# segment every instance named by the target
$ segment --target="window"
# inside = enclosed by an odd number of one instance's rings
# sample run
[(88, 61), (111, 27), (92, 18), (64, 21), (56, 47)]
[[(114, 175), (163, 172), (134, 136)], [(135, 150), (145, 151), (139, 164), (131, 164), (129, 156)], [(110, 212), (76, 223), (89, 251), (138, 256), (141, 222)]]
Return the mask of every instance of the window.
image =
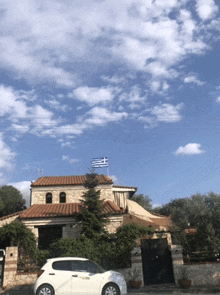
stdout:
[(53, 263), (52, 265), (53, 269), (58, 270), (70, 271), (71, 269), (71, 261), (67, 260), (63, 260), (65, 261), (58, 261)]
[(103, 273), (104, 271), (104, 269), (103, 269), (97, 264), (92, 261), (86, 261), (87, 267), (88, 272), (93, 273)]
[(47, 205), (48, 203), (52, 203), (52, 194), (51, 193), (47, 193), (46, 196), (46, 201)]
[(92, 261), (86, 260), (87, 261), (75, 260), (73, 261), (72, 262), (72, 267), (74, 271), (81, 272), (98, 273), (103, 273), (104, 271), (101, 267)]
[(87, 261), (74, 260), (73, 262), (72, 260), (72, 267), (74, 271), (83, 272), (87, 271), (86, 264), (85, 262)]
[(60, 203), (66, 203), (66, 193), (62, 192), (60, 194)]

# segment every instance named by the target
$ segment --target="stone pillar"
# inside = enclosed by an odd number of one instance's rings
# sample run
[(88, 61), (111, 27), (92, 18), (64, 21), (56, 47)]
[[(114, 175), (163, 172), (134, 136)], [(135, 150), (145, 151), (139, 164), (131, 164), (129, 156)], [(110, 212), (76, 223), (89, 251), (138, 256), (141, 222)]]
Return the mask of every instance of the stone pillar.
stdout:
[(10, 285), (14, 283), (15, 277), (17, 273), (17, 269), (18, 253), (18, 247), (7, 247), (6, 250), (5, 261), (4, 276), (3, 283), (3, 287), (5, 287), (8, 285)]
[(179, 271), (180, 267), (184, 264), (183, 259), (183, 253), (182, 255), (183, 249), (181, 245), (170, 245), (171, 254), (173, 266), (173, 270), (175, 282), (176, 285), (178, 285), (178, 279)]
[(141, 287), (145, 286), (144, 285), (143, 270), (142, 266), (142, 262), (141, 247), (139, 246), (137, 246), (132, 250), (131, 255), (132, 255), (131, 258), (132, 263), (131, 270), (132, 272), (135, 269), (139, 271), (140, 273), (138, 279), (139, 280), (142, 282)]

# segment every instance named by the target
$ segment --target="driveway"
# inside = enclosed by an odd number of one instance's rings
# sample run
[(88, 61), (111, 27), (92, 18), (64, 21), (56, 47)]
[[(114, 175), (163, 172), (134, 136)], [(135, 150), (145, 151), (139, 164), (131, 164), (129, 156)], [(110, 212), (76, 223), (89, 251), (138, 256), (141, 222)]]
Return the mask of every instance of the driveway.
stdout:
[[(174, 285), (153, 285), (151, 286), (146, 286), (137, 290), (137, 289), (128, 290), (128, 295), (144, 295), (148, 294), (161, 295), (165, 295), (169, 294), (176, 295), (182, 295), (186, 294), (191, 295), (199, 294), (214, 295), (220, 295), (220, 286), (219, 288), (203, 287), (194, 287), (190, 289), (186, 290), (181, 289), (177, 287)], [(0, 294), (3, 295), (33, 295), (32, 286), (28, 285), (23, 285), (25, 286), (19, 286), (4, 290), (0, 288)]]

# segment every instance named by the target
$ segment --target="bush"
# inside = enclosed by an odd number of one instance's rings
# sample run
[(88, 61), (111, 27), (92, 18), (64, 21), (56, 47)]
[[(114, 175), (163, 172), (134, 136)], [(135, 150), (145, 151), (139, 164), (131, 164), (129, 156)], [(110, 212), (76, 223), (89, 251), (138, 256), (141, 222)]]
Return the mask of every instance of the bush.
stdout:
[(12, 222), (14, 223), (4, 225), (0, 230), (0, 238), (1, 242), (5, 244), (5, 246), (18, 246), (18, 259), (19, 267), (25, 267), (26, 264), (31, 264), (36, 262), (36, 257), (37, 259), (36, 253), (37, 253), (35, 236), (34, 235), (31, 230), (26, 227), (23, 223), (16, 222)]
[(141, 227), (135, 224), (130, 224), (121, 227), (117, 230), (116, 234), (106, 234), (92, 239), (82, 236), (78, 239), (72, 238), (62, 238), (57, 242), (51, 245), (50, 250), (50, 256), (53, 257), (84, 257), (92, 260), (100, 264), (106, 270), (110, 269), (114, 269), (130, 267), (131, 263), (131, 252), (135, 245), (135, 241), (140, 237), (145, 234), (151, 233), (151, 229)]

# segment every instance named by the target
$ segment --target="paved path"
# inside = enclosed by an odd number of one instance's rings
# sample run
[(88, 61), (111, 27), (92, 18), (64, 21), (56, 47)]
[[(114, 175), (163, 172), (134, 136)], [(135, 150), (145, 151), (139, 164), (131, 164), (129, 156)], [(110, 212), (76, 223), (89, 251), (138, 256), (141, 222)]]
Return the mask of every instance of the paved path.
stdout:
[[(218, 288), (199, 287), (195, 288), (196, 287), (190, 288), (192, 289), (184, 290), (179, 288), (174, 285), (153, 285), (151, 286), (146, 286), (137, 290), (133, 289), (134, 290), (128, 290), (128, 295), (144, 295), (148, 294), (161, 295), (166, 295), (170, 294), (175, 295), (182, 295), (186, 294), (191, 295), (199, 294), (214, 295), (220, 295), (220, 287)], [(32, 286), (26, 285), (24, 286), (14, 287), (10, 289), (0, 289), (0, 294), (3, 295), (34, 295), (33, 293)]]

